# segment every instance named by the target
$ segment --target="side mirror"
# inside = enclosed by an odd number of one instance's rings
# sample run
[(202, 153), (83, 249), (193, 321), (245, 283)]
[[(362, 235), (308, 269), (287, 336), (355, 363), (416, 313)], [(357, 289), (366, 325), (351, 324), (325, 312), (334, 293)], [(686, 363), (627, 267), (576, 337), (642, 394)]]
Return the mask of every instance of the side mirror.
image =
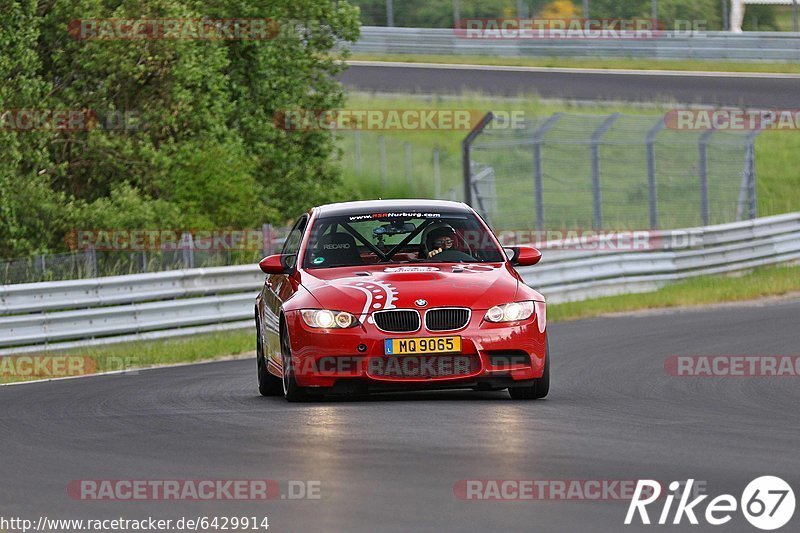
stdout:
[(540, 261), (542, 254), (539, 250), (533, 247), (522, 246), (518, 247), (513, 247), (504, 249), (509, 256), (509, 260), (513, 266), (531, 266), (536, 264)]
[(285, 269), (282, 261), (282, 257), (279, 253), (274, 255), (271, 255), (264, 258), (259, 262), (259, 266), (262, 271), (266, 274), (285, 274)]

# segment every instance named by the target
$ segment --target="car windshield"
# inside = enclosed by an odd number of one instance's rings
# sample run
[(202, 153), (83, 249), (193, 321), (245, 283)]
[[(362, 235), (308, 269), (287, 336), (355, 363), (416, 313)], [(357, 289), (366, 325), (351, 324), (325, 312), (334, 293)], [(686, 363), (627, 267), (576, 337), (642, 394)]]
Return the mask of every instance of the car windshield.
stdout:
[(313, 225), (304, 256), (303, 268), (324, 268), (382, 263), (388, 264), (407, 263), (473, 263), (502, 262), (505, 257), (481, 222), (472, 214), (409, 214), (382, 213), (378, 214), (355, 214), (317, 219)]

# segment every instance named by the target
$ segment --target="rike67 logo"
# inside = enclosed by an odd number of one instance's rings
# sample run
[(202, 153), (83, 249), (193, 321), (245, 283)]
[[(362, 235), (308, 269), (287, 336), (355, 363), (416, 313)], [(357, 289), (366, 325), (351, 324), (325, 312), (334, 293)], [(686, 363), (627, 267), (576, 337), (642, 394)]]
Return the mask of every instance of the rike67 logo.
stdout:
[[(700, 512), (700, 505), (709, 495), (701, 495), (689, 501), (692, 491), (693, 479), (687, 480), (684, 491), (677, 493), (683, 484), (677, 481), (670, 482), (668, 489), (672, 493), (665, 495), (663, 507), (657, 519), (657, 524), (663, 525), (667, 524), (672, 513), (672, 506), (677, 495), (679, 501), (675, 509), (671, 523), (678, 526), (685, 517), (692, 526), (699, 524), (698, 515), (705, 519), (706, 523), (716, 526), (723, 525), (731, 521), (738, 507), (751, 525), (761, 530), (775, 530), (787, 524), (793, 516), (796, 502), (794, 493), (790, 485), (780, 478), (772, 476), (762, 476), (750, 482), (744, 490), (739, 501), (733, 495), (725, 494), (715, 497), (707, 503), (704, 513)], [(642, 524), (649, 525), (651, 521), (647, 507), (661, 498), (662, 487), (658, 481), (639, 479), (624, 522), (627, 526), (632, 524), (637, 514)]]

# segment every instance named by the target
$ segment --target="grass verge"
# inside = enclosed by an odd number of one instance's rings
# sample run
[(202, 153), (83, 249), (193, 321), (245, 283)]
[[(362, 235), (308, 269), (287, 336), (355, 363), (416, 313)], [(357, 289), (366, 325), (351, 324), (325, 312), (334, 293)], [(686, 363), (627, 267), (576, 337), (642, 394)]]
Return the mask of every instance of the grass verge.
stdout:
[(727, 275), (698, 277), (666, 286), (656, 291), (646, 293), (628, 294), (553, 305), (548, 305), (548, 323), (595, 317), (610, 314), (652, 309), (694, 307), (720, 303), (743, 301), (774, 296), (780, 296), (800, 291), (800, 266), (775, 266), (758, 268), (747, 274), (740, 276)]
[[(250, 331), (227, 331), (197, 335), (190, 337), (158, 340), (138, 341), (129, 343), (87, 347), (48, 353), (58, 355), (65, 355), (90, 358), (97, 372), (128, 370), (153, 366), (206, 361), (227, 356), (241, 354), (254, 351), (254, 333)], [(44, 377), (35, 377), (25, 378), (11, 374), (7, 365), (3, 365), (0, 355), (0, 383), (7, 383), (40, 379)]]
[[(761, 267), (741, 276), (712, 276), (695, 278), (671, 285), (654, 292), (622, 295), (548, 306), (548, 322), (553, 323), (631, 311), (665, 308), (700, 306), (718, 303), (742, 301), (771, 296), (779, 296), (800, 291), (800, 266)], [(92, 347), (70, 352), (90, 356), (97, 361), (98, 371), (118, 370), (121, 360), (132, 367), (142, 367), (163, 364), (196, 362), (234, 354), (246, 353), (254, 350), (254, 340), (252, 331), (236, 331), (201, 335), (189, 338), (138, 342), (100, 347)], [(0, 375), (0, 384), (23, 379)], [(252, 377), (255, 381), (255, 364)]]
[(696, 71), (727, 72), (780, 73), (800, 73), (800, 63), (769, 62), (721, 62), (698, 60), (656, 60), (640, 58), (619, 58), (611, 59), (552, 57), (504, 57), (484, 55), (444, 55), (390, 54), (353, 54), (348, 60), (423, 63), (470, 64), (481, 65), (568, 68), (612, 69)]

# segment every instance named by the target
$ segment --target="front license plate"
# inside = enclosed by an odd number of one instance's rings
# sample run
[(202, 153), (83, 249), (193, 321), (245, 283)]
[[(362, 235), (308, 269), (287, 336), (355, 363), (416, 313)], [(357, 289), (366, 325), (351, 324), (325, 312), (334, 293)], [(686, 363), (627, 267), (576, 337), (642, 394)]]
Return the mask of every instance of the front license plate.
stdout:
[(391, 355), (427, 354), (434, 353), (454, 353), (461, 352), (461, 337), (457, 336), (451, 337), (431, 337), (411, 338), (385, 339), (385, 355)]

